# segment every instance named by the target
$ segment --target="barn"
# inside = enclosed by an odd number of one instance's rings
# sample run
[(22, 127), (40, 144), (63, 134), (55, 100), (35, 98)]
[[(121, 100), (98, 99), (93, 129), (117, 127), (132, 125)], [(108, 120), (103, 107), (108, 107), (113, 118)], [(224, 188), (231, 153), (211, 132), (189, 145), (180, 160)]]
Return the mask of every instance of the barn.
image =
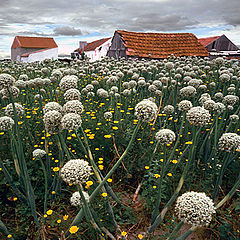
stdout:
[(222, 36), (215, 36), (204, 38), (199, 38), (199, 42), (208, 50), (210, 57), (210, 58), (214, 58), (219, 56), (234, 57), (238, 57), (240, 56), (240, 52), (238, 47), (228, 38), (224, 35), (220, 35)]
[(208, 52), (198, 41), (195, 35), (191, 33), (153, 33), (133, 32), (117, 30), (114, 34), (111, 45), (107, 54), (107, 56), (112, 57), (119, 59), (120, 57), (131, 58), (142, 58), (161, 59), (166, 58), (173, 54), (175, 57), (182, 56), (199, 56), (203, 57), (208, 56)]
[(53, 59), (57, 59), (58, 57), (58, 47), (56, 43), (53, 38), (39, 37), (16, 36), (12, 44), (11, 49), (11, 61), (29, 62), (42, 61), (47, 58)]
[(111, 38), (109, 37), (110, 38), (105, 38), (101, 39), (88, 43), (85, 41), (80, 41), (79, 44), (79, 48), (77, 49), (72, 53), (71, 54), (72, 58), (76, 58), (80, 59), (81, 57), (81, 55), (84, 51), (84, 54), (88, 57), (90, 61), (94, 61), (102, 59), (101, 58), (106, 56), (108, 50), (111, 43)]

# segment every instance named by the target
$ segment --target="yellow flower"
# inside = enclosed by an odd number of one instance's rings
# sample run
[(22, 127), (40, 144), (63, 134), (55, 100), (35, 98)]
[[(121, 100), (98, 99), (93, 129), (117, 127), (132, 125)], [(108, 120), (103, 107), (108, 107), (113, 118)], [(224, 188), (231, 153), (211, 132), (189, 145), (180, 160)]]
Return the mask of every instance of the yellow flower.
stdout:
[(4, 135), (4, 132), (0, 132), (0, 135)]
[(21, 125), (23, 122), (22, 121), (18, 121), (18, 125)]
[(126, 236), (127, 234), (128, 233), (124, 231), (120, 234), (123, 236)]
[(159, 178), (160, 176), (160, 174), (154, 174), (155, 178)]
[(153, 188), (156, 189), (157, 188), (154, 184)]
[(69, 231), (72, 235), (72, 233), (76, 233), (79, 229), (79, 227), (75, 226), (71, 226), (73, 227), (70, 227)]
[(53, 170), (55, 172), (59, 171), (59, 167), (54, 167)]
[(117, 126), (113, 126), (112, 128), (113, 130), (117, 130), (119, 128)]
[(67, 220), (69, 216), (68, 215), (64, 215), (63, 218), (63, 220), (67, 221), (65, 220)]
[(8, 233), (7, 238), (12, 238), (12, 236), (13, 235), (9, 234)]
[(101, 194), (103, 197), (107, 197), (107, 192), (106, 194), (105, 192)]
[(92, 181), (87, 181), (86, 184), (88, 188), (90, 186), (94, 184), (93, 183)]
[(108, 182), (112, 182), (112, 179), (110, 178), (107, 179)]
[(172, 160), (172, 163), (176, 164), (178, 161), (176, 160)]
[(59, 219), (58, 218), (57, 223), (61, 223), (61, 219)]
[(104, 138), (109, 138), (113, 137), (109, 134), (110, 135), (104, 135)]
[(50, 192), (54, 195), (56, 192), (54, 191)]
[(143, 239), (143, 235), (142, 234), (138, 234), (138, 238), (141, 239)]
[(51, 215), (53, 212), (53, 210), (49, 210), (45, 213), (47, 213), (47, 215)]
[(191, 145), (192, 143), (192, 141), (189, 141), (184, 144)]
[(29, 119), (32, 117), (28, 115), (25, 117)]
[(146, 168), (148, 171), (149, 167), (150, 166), (145, 166), (145, 170)]
[(172, 173), (169, 173), (166, 175), (171, 176), (172, 176)]

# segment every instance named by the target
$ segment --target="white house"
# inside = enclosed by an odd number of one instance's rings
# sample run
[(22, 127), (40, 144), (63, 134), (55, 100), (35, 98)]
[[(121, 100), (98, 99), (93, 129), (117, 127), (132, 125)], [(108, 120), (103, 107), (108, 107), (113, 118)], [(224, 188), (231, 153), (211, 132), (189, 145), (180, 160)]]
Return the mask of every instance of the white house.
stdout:
[(14, 61), (29, 62), (42, 61), (47, 58), (52, 59), (57, 59), (58, 57), (58, 47), (56, 43), (53, 38), (39, 37), (32, 37), (16, 36), (14, 39), (11, 49), (11, 60)]
[(74, 58), (81, 58), (81, 55), (84, 51), (84, 54), (91, 60), (89, 61), (94, 61), (99, 60), (107, 55), (107, 52), (111, 44), (111, 38), (103, 38), (105, 39), (101, 39), (91, 42), (92, 43), (88, 43), (85, 41), (80, 41), (79, 44), (79, 48), (74, 51), (71, 55)]

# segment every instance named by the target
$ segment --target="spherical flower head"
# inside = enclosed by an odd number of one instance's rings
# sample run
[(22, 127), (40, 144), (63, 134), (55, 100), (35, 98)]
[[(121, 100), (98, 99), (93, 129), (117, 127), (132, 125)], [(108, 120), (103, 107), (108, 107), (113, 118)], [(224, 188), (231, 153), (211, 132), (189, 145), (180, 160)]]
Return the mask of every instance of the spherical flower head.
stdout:
[(230, 76), (228, 74), (224, 73), (225, 74), (220, 75), (219, 79), (224, 82), (226, 82), (230, 81)]
[(61, 79), (61, 80), (59, 84), (60, 89), (63, 91), (67, 91), (69, 89), (73, 88), (77, 88), (78, 78), (77, 76), (73, 75), (67, 75), (65, 76)]
[(46, 155), (46, 151), (41, 149), (35, 149), (32, 154), (33, 154), (33, 157), (36, 158), (41, 158), (45, 156)]
[(59, 112), (55, 110), (51, 110), (53, 111), (48, 111), (48, 112), (44, 114), (43, 119), (45, 125), (45, 129), (46, 129), (48, 133), (53, 134), (57, 133), (59, 129), (60, 123), (61, 125), (62, 114)]
[(10, 76), (12, 75), (6, 74), (0, 74), (0, 90), (4, 88), (8, 88), (13, 85), (13, 84), (15, 81), (14, 77)]
[(169, 70), (173, 69), (174, 68), (174, 64), (171, 62), (167, 62), (165, 65), (166, 69)]
[(15, 82), (15, 86), (18, 88), (25, 88), (26, 86), (26, 82), (22, 80), (18, 80)]
[(166, 105), (163, 110), (164, 113), (167, 114), (173, 114), (174, 112), (174, 107), (171, 105)]
[[(4, 112), (5, 112), (6, 115), (12, 118), (14, 118), (14, 115), (13, 104), (11, 103), (7, 105)], [(24, 114), (24, 108), (21, 104), (15, 103), (14, 104), (16, 111), (16, 113), (18, 117), (22, 117)]]
[(183, 221), (185, 223), (200, 227), (209, 225), (212, 219), (212, 215), (216, 212), (215, 210), (214, 203), (211, 198), (210, 198), (204, 193), (200, 193), (191, 191), (191, 192), (184, 193), (184, 194), (177, 198), (175, 209), (176, 216), (177, 216), (179, 220)]
[(220, 114), (226, 110), (226, 108), (224, 104), (220, 102), (216, 102), (218, 103), (215, 103), (214, 110), (217, 114)]
[(0, 118), (0, 131), (6, 131), (11, 130), (14, 124), (14, 121), (11, 117), (5, 116), (1, 117)]
[(162, 129), (160, 130), (156, 133), (155, 137), (158, 142), (163, 145), (165, 144), (169, 144), (174, 141), (175, 141), (176, 137), (175, 133), (172, 130), (168, 129)]
[(112, 119), (113, 115), (112, 112), (105, 112), (104, 114), (104, 118), (107, 120)]
[(140, 87), (144, 87), (146, 84), (145, 80), (143, 79), (139, 79), (138, 84)]
[(183, 101), (179, 102), (178, 106), (178, 110), (181, 111), (187, 111), (191, 109), (192, 107), (193, 106), (191, 101), (185, 100), (181, 100)]
[(82, 103), (78, 100), (72, 100), (67, 102), (66, 102), (63, 107), (64, 114), (65, 113), (73, 113), (80, 114), (82, 113), (84, 108)]
[(203, 93), (199, 99), (200, 106), (201, 105), (203, 105), (205, 101), (210, 100), (211, 100), (211, 96), (207, 93)]
[(158, 88), (154, 85), (150, 85), (148, 88), (149, 91), (151, 92), (155, 92), (157, 89)]
[(208, 110), (205, 109), (201, 107), (197, 106), (198, 107), (193, 107), (187, 112), (186, 117), (190, 124), (191, 124), (195, 126), (203, 126), (208, 124), (210, 120), (211, 116)]
[(227, 95), (223, 98), (223, 102), (225, 105), (229, 105), (233, 106), (239, 101), (239, 97), (234, 95)]
[(238, 123), (239, 119), (239, 116), (235, 114), (231, 115), (230, 114), (230, 119), (234, 125), (235, 124)]
[(140, 120), (144, 122), (147, 122), (153, 120), (157, 115), (158, 109), (156, 103), (148, 99), (144, 99), (135, 106), (135, 116)]
[(19, 94), (20, 90), (16, 87), (15, 86), (11, 86), (7, 89), (8, 88), (4, 88), (0, 91), (0, 95), (1, 95), (3, 99), (10, 99), (10, 95), (9, 92), (10, 92), (13, 98), (17, 98)]
[[(70, 202), (72, 206), (81, 206), (83, 203), (80, 193), (78, 191), (73, 193), (71, 199), (70, 197)], [(87, 192), (84, 191), (82, 192), (87, 203), (88, 201), (89, 203), (89, 196)]]
[(186, 86), (188, 87), (183, 87), (185, 88), (180, 89), (180, 95), (186, 98), (189, 98), (195, 96), (196, 92), (197, 93), (196, 89), (192, 86)]
[(63, 180), (68, 183), (71, 184), (77, 185), (78, 184), (82, 184), (86, 182), (89, 178), (91, 174), (91, 167), (90, 167), (88, 162), (84, 160), (80, 159), (71, 159), (73, 160), (69, 160), (62, 168), (60, 173)]
[(191, 79), (188, 83), (189, 86), (193, 86), (194, 88), (198, 88), (202, 82), (202, 80), (198, 79)]
[(213, 111), (215, 110), (215, 105), (216, 107), (215, 103), (216, 105), (215, 101), (214, 101), (210, 99), (205, 101), (204, 100), (203, 106), (206, 110)]
[(82, 120), (80, 115), (75, 113), (69, 113), (65, 115), (64, 115), (61, 121), (61, 125), (63, 129), (72, 130), (76, 130), (80, 128), (82, 123)]
[(46, 104), (43, 110), (44, 114), (45, 114), (50, 111), (54, 111), (53, 110), (57, 111), (61, 113), (62, 111), (62, 107), (59, 103), (55, 102), (50, 102)]
[(74, 88), (70, 88), (72, 89), (68, 89), (64, 94), (64, 97), (65, 101), (78, 100), (82, 99), (81, 98), (81, 94), (79, 90)]
[(219, 149), (223, 151), (230, 152), (233, 150), (235, 150), (239, 147), (240, 143), (240, 136), (238, 134), (234, 133), (224, 133), (220, 138), (218, 142), (219, 148)]

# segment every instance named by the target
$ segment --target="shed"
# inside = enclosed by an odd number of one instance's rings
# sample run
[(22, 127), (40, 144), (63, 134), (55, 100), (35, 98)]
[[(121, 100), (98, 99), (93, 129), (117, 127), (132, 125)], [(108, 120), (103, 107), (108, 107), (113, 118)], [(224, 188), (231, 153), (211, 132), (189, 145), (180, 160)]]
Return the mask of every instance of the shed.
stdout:
[(199, 56), (203, 57), (208, 56), (208, 51), (200, 43), (195, 35), (191, 33), (154, 33), (132, 32), (120, 30), (116, 30), (114, 34), (110, 48), (106, 56), (117, 58), (123, 57), (128, 58), (146, 58), (161, 59), (166, 58), (173, 54), (173, 55), (177, 57), (182, 56)]
[(238, 57), (240, 56), (240, 52), (238, 47), (228, 38), (224, 35), (220, 35), (222, 36), (215, 36), (204, 38), (199, 38), (199, 42), (208, 50), (210, 57), (210, 58), (214, 58), (218, 56), (234, 57)]
[(58, 47), (56, 43), (53, 38), (39, 37), (16, 36), (11, 47), (11, 60), (13, 61), (30, 62), (38, 61), (42, 61), (47, 58), (53, 59), (57, 59), (58, 57)]
[(100, 39), (89, 43), (88, 43), (85, 41), (80, 41), (79, 44), (79, 48), (78, 48), (71, 54), (73, 58), (81, 58), (81, 54), (84, 52), (85, 55), (92, 61), (100, 60), (101, 58), (106, 56), (108, 50), (111, 43), (111, 37), (107, 38)]

